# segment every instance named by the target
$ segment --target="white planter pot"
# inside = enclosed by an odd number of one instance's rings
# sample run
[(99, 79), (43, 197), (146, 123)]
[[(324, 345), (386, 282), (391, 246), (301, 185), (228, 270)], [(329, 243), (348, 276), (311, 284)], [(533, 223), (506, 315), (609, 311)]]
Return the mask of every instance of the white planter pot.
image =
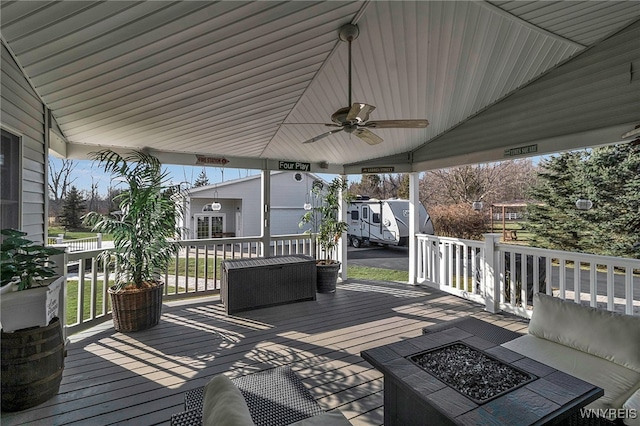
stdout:
[(0, 296), (0, 319), (3, 332), (12, 332), (18, 330), (37, 326), (42, 327), (47, 326), (53, 318), (59, 316), (61, 295), (65, 278), (60, 276), (47, 286), (31, 288), (23, 291), (17, 291), (5, 293)]

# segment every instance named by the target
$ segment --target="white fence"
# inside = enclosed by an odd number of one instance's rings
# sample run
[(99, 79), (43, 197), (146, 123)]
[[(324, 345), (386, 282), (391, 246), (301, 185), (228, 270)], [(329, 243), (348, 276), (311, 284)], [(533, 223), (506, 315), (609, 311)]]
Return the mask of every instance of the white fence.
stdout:
[(530, 318), (532, 309), (532, 295), (539, 291), (564, 299), (570, 299), (578, 303), (633, 315), (640, 315), (640, 260), (542, 249), (499, 243), (500, 234), (485, 234), (485, 241), (475, 241), (418, 234), (417, 272), (416, 276), (419, 283), (427, 284), (448, 292), (486, 305), (487, 310), (494, 312), (501, 310)]
[[(485, 234), (485, 241), (477, 241), (422, 235), (417, 236), (417, 268), (416, 275), (418, 282), (482, 304), (491, 312), (505, 311), (530, 318), (532, 294), (539, 291), (592, 306), (640, 316), (640, 260), (547, 250), (499, 243), (500, 234)], [(182, 248), (164, 274), (165, 299), (194, 297), (217, 293), (220, 289), (221, 267), (222, 260), (257, 257), (261, 254), (262, 241), (260, 237), (180, 240)], [(67, 334), (79, 331), (112, 318), (107, 289), (111, 285), (118, 265), (106, 264), (100, 258), (103, 248), (65, 253), (62, 263), (67, 277), (66, 300)], [(271, 236), (269, 254), (274, 255), (303, 254), (321, 258), (324, 253), (316, 253), (315, 243), (309, 234)]]
[(102, 248), (102, 233), (97, 233), (95, 237), (89, 237), (78, 239), (74, 239), (64, 240), (64, 234), (60, 234), (56, 237), (47, 237), (48, 245), (50, 245), (62, 248), (63, 247), (68, 247), (68, 251), (72, 252), (83, 251), (98, 249)]

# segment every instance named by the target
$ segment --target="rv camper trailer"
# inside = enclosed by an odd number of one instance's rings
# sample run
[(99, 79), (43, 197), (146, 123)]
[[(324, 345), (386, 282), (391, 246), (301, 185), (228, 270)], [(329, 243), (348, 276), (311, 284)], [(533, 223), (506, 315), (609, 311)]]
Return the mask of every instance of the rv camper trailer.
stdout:
[[(409, 228), (409, 201), (397, 199), (387, 200), (370, 199), (359, 195), (348, 207), (347, 219), (349, 226), (348, 231), (348, 242), (356, 248), (363, 244), (374, 243), (383, 245), (408, 246)], [(426, 234), (434, 234), (432, 222), (424, 206), (419, 204), (419, 212), (420, 216), (418, 232)]]

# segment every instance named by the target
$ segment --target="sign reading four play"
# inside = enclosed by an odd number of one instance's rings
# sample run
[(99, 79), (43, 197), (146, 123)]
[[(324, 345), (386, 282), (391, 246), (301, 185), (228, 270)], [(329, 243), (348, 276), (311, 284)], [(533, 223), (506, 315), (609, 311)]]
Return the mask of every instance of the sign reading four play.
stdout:
[(281, 170), (296, 171), (310, 171), (310, 163), (295, 162), (291, 161), (292, 162), (286, 161), (279, 161), (279, 169)]

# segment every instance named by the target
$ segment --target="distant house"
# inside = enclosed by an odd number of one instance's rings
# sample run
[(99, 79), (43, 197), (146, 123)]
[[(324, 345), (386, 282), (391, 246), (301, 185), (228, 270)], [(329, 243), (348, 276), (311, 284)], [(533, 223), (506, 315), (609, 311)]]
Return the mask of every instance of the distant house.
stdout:
[[(187, 229), (184, 239), (204, 239), (220, 237), (260, 236), (261, 200), (261, 175), (253, 175), (248, 177), (192, 189), (186, 198), (183, 228)], [(271, 172), (271, 235), (299, 234), (305, 232), (298, 225), (304, 212), (304, 204), (309, 201), (309, 194), (314, 180), (323, 180), (313, 173), (297, 172)], [(220, 210), (213, 210), (213, 203), (220, 203)]]

